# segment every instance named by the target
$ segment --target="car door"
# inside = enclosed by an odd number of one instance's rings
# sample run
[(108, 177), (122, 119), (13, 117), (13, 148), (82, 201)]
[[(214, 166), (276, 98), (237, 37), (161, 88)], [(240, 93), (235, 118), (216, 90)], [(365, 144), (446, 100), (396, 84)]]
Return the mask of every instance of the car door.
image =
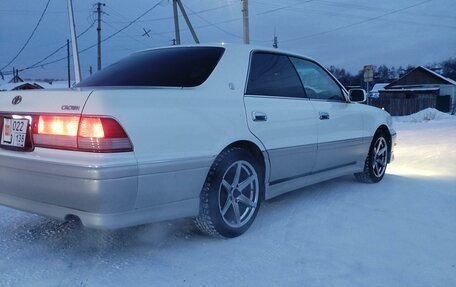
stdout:
[(244, 101), (249, 129), (264, 145), (268, 153), (271, 167), (269, 181), (273, 196), (289, 190), (274, 187), (287, 185), (289, 189), (293, 188), (288, 183), (293, 180), (295, 184), (301, 180), (312, 171), (315, 161), (317, 146), (317, 115), (315, 109), (306, 96), (298, 75), (289, 58), (285, 55), (261, 52), (254, 52), (251, 56), (251, 62)]
[(358, 108), (359, 104), (351, 103), (347, 100), (343, 89), (326, 70), (313, 61), (297, 58), (290, 58), (296, 69), (304, 86), (305, 91), (317, 113), (318, 131), (318, 147), (316, 163), (313, 172), (314, 174), (363, 164), (366, 155), (365, 144), (363, 144), (363, 117)]

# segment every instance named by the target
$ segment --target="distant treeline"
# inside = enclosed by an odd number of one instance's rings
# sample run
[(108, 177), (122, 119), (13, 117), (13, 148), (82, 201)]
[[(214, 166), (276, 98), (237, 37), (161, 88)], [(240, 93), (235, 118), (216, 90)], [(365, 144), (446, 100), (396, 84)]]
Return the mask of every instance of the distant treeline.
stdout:
[[(393, 66), (389, 67), (385, 65), (374, 66), (374, 82), (369, 83), (371, 88), (375, 83), (388, 83), (394, 80), (399, 78), (415, 68), (415, 66), (409, 65), (405, 68), (401, 66), (397, 67)], [(342, 68), (338, 68), (334, 66), (331, 66), (327, 69), (345, 86), (358, 86), (365, 87), (365, 83), (363, 79), (363, 70), (361, 70), (356, 74), (354, 75)], [(450, 58), (438, 63), (434, 63), (430, 65), (426, 65), (425, 67), (438, 73), (446, 77), (451, 79), (456, 80), (456, 58)]]

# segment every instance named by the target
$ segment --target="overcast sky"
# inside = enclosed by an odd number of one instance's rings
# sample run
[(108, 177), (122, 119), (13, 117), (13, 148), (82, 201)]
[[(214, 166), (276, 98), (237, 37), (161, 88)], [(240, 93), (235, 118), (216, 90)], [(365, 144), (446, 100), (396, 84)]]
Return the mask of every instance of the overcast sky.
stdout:
[[(278, 37), (279, 47), (312, 57), (326, 66), (334, 65), (355, 72), (367, 64), (381, 65), (424, 65), (456, 56), (456, 0), (384, 0), (380, 1), (360, 0), (249, 0), (251, 43), (271, 47), (275, 32)], [(11, 72), (13, 67), (23, 69), (40, 62), (37, 67), (20, 73), (23, 78), (66, 78), (66, 60), (47, 65), (47, 63), (66, 57), (66, 48), (58, 50), (69, 37), (69, 26), (66, 0), (51, 0), (41, 22), (29, 42), (13, 62), (5, 67), (21, 50), (37, 24), (49, 0), (0, 0), (0, 67), (3, 73)], [(169, 45), (175, 37), (172, 15), (172, 2), (167, 0), (104, 0), (102, 30), (103, 39), (130, 25), (119, 33), (102, 43), (102, 61), (105, 66), (135, 51), (152, 47)], [(182, 0), (201, 43), (229, 42), (242, 44), (242, 17), (240, 0)], [(79, 51), (96, 44), (97, 39), (96, 24), (92, 26), (96, 18), (94, 1), (84, 0), (73, 0), (77, 34), (88, 31), (78, 39)], [(83, 77), (88, 76), (90, 65), (96, 70), (97, 58), (96, 46), (80, 54)], [(181, 17), (180, 21), (182, 42), (190, 44), (194, 42)], [(156, 5), (156, 7), (132, 24), (131, 22)], [(56, 50), (55, 54), (41, 61)], [(149, 37), (143, 33), (150, 30)]]

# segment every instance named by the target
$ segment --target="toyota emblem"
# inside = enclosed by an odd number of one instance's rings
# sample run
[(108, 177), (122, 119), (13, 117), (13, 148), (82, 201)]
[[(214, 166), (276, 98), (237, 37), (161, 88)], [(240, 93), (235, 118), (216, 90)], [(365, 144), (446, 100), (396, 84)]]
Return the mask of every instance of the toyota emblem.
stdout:
[(13, 105), (17, 105), (18, 104), (22, 101), (22, 97), (21, 96), (17, 96), (13, 98), (12, 103)]

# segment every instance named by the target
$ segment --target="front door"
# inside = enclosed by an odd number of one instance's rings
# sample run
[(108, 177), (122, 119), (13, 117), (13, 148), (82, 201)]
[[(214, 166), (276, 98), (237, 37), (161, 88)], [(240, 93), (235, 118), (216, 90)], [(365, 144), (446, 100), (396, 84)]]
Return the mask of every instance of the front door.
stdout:
[(313, 174), (344, 168), (357, 165), (363, 164), (367, 151), (363, 142), (363, 121), (362, 114), (359, 110), (359, 104), (351, 103), (346, 99), (342, 87), (322, 68), (317, 64), (309, 60), (295, 58), (291, 58), (304, 86), (305, 91), (317, 113), (318, 131), (318, 149), (316, 162)]

